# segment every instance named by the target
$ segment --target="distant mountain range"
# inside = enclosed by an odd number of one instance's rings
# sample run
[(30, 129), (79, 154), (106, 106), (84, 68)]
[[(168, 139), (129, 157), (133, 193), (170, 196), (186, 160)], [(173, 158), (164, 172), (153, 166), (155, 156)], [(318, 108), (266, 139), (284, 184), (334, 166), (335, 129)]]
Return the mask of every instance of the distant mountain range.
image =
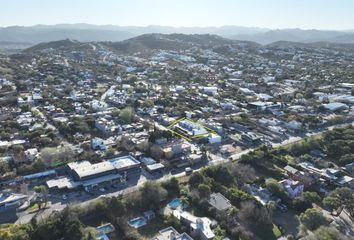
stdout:
[(349, 30), (350, 31), (335, 31), (313, 30), (289, 29), (284, 29), (280, 30), (269, 30), (269, 31), (252, 34), (238, 34), (228, 37), (232, 39), (253, 41), (262, 44), (268, 44), (279, 41), (289, 41), (306, 43), (319, 42), (344, 43), (354, 43), (354, 32)]
[(97, 49), (101, 50), (106, 49), (121, 54), (127, 54), (131, 55), (137, 53), (150, 55), (152, 53), (156, 50), (179, 51), (193, 48), (204, 49), (213, 49), (213, 51), (226, 55), (230, 52), (230, 48), (236, 49), (240, 47), (251, 49), (257, 49), (265, 47), (270, 48), (325, 48), (329, 48), (344, 51), (354, 51), (354, 43), (341, 43), (319, 42), (303, 43), (305, 42), (280, 41), (274, 42), (265, 46), (251, 41), (235, 40), (221, 37), (217, 35), (205, 34), (167, 34), (154, 33), (150, 34), (145, 34), (122, 41), (82, 42), (75, 40), (68, 39), (41, 43), (22, 50), (23, 53), (34, 54), (49, 50), (56, 50), (65, 52), (80, 51), (85, 51), (88, 55), (95, 54)]
[(16, 26), (0, 28), (0, 49), (23, 48), (31, 46), (42, 42), (59, 41), (57, 40), (70, 39), (77, 40), (81, 42), (104, 41), (109, 41), (116, 42), (124, 40), (144, 34), (153, 33), (171, 34), (172, 33), (195, 34), (207, 34), (218, 35), (228, 39), (253, 41), (260, 44), (267, 44), (279, 41), (293, 41), (307, 43), (315, 42), (350, 43), (354, 43), (354, 30), (340, 31), (309, 30), (293, 29), (281, 29), (275, 30), (264, 28), (243, 27), (237, 26), (207, 27), (186, 27), (152, 26), (140, 27), (132, 26), (96, 25), (84, 24), (61, 24), (57, 25), (39, 25), (27, 27)]
[[(82, 42), (75, 40), (68, 39), (42, 43), (35, 45), (24, 50), (23, 52), (30, 53), (40, 52), (44, 50), (52, 49), (66, 51), (81, 50), (94, 51), (99, 48), (106, 48), (118, 53), (128, 54), (141, 53), (146, 53), (148, 54), (155, 50), (169, 50), (176, 51), (189, 49), (193, 47), (208, 49), (212, 49), (221, 48), (226, 45), (233, 45), (242, 44), (243, 46), (254, 47), (259, 47), (260, 45), (254, 42), (234, 40), (221, 37), (217, 35), (205, 34), (167, 34), (154, 33), (150, 34), (145, 34), (122, 41), (113, 42), (109, 41), (97, 42)], [(222, 52), (222, 49), (218, 50)]]

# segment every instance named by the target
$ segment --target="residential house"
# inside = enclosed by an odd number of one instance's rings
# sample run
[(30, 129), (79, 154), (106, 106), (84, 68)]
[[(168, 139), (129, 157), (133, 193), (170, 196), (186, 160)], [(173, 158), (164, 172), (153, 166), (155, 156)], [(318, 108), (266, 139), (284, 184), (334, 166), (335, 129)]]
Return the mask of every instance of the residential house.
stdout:
[(190, 232), (193, 237), (198, 237), (203, 240), (206, 240), (213, 239), (215, 236), (214, 232), (211, 230), (211, 226), (212, 222), (209, 218), (205, 217), (197, 217), (185, 211), (173, 210), (173, 214), (176, 218), (180, 220), (180, 222), (184, 224), (189, 225), (190, 229)]
[(26, 201), (28, 196), (27, 195), (12, 193), (0, 193), (0, 211), (2, 211), (4, 210), (18, 207)]
[(160, 152), (161, 152), (162, 156), (168, 159), (170, 159), (178, 155), (191, 152), (191, 144), (186, 141), (182, 139), (180, 139), (172, 142), (168, 142), (160, 144), (155, 145)]
[(346, 164), (344, 168), (344, 170), (348, 173), (352, 175), (354, 175), (354, 162), (348, 164)]
[(286, 122), (286, 126), (290, 131), (295, 132), (300, 131), (302, 128), (302, 123), (299, 122), (295, 120), (293, 120), (291, 121), (287, 123)]
[(164, 170), (165, 166), (161, 163), (157, 163), (154, 159), (147, 157), (145, 157), (141, 159), (141, 161), (143, 164), (144, 169), (148, 171), (148, 172), (152, 174), (156, 173), (160, 173)]
[(149, 145), (149, 133), (145, 131), (140, 131), (142, 132), (134, 132), (129, 134), (125, 134), (123, 135), (127, 145), (128, 144), (129, 144), (140, 151), (146, 151)]
[(278, 202), (281, 200), (277, 197), (272, 196), (272, 193), (267, 189), (255, 184), (245, 184), (241, 189), (250, 194), (259, 202), (263, 205), (265, 205), (270, 201)]
[(253, 132), (249, 132), (241, 134), (241, 139), (246, 142), (252, 144), (257, 144), (261, 142), (261, 136), (260, 136)]
[(332, 102), (332, 103), (325, 104), (323, 105), (325, 109), (331, 112), (337, 112), (341, 111), (346, 110), (349, 108), (348, 105), (347, 105), (343, 103), (336, 102)]
[(318, 179), (319, 178), (314, 175), (312, 175), (306, 172), (301, 171), (292, 167), (288, 165), (284, 168), (289, 178), (302, 182), (304, 184), (305, 188), (308, 187), (317, 182)]
[(180, 121), (175, 127), (179, 130), (185, 134), (189, 136), (196, 136), (201, 135), (209, 133), (208, 132), (205, 128), (198, 124), (187, 119), (186, 120)]
[(92, 109), (96, 112), (104, 111), (106, 110), (108, 106), (107, 103), (106, 103), (102, 101), (94, 100), (90, 102), (90, 105)]
[(95, 127), (101, 131), (103, 133), (107, 135), (111, 135), (120, 131), (121, 131), (121, 127), (112, 120), (109, 120), (105, 118), (101, 117), (101, 118), (96, 119), (95, 123)]
[(229, 200), (224, 196), (220, 193), (213, 193), (209, 196), (208, 203), (218, 211), (221, 212), (225, 212), (232, 207)]
[(304, 184), (299, 181), (297, 181), (290, 179), (285, 179), (279, 182), (283, 187), (288, 194), (289, 198), (293, 199), (301, 195), (304, 189)]
[(218, 89), (217, 87), (211, 86), (212, 87), (207, 86), (205, 87), (203, 87), (203, 89), (204, 93), (214, 95), (217, 93)]
[(178, 233), (178, 231), (173, 228), (174, 227), (170, 227), (172, 226), (168, 227), (159, 231), (159, 234), (155, 237), (151, 239), (154, 240), (193, 240), (192, 236), (191, 238), (187, 233), (181, 233), (183, 234)]
[(37, 148), (32, 148), (28, 149), (24, 152), (26, 160), (30, 162), (34, 161), (37, 157), (38, 156), (38, 152)]
[(217, 134), (212, 133), (208, 135), (208, 142), (211, 144), (220, 143), (221, 141), (221, 136)]
[(96, 137), (92, 139), (91, 142), (91, 148), (94, 150), (99, 150), (103, 151), (107, 150), (107, 146), (105, 144), (104, 140), (100, 138)]

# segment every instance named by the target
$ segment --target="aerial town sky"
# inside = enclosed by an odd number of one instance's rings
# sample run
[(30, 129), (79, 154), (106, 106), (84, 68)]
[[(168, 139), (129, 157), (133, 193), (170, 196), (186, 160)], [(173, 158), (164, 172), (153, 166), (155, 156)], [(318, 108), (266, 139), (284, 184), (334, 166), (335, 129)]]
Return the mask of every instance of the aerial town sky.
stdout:
[(236, 25), (241, 26), (275, 28), (332, 29), (341, 30), (354, 29), (354, 1), (349, 0), (224, 0), (107, 0), (28, 0), (5, 0), (0, 2), (0, 26), (48, 24), (69, 23), (87, 23), (103, 25), (108, 24), (127, 26), (165, 25), (172, 26), (199, 26), (203, 27), (208, 26)]

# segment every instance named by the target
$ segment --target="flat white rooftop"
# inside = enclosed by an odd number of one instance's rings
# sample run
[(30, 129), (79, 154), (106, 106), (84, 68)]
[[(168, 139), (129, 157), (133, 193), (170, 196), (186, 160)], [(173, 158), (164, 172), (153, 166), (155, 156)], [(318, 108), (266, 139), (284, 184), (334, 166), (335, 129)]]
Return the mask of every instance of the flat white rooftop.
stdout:
[(59, 189), (63, 189), (68, 188), (66, 189), (71, 189), (75, 188), (81, 184), (78, 182), (74, 182), (72, 179), (65, 177), (62, 178), (49, 180), (46, 183), (48, 187), (48, 188), (52, 188), (57, 187)]
[(115, 168), (119, 170), (120, 169), (125, 169), (133, 166), (140, 165), (140, 162), (133, 157), (129, 155), (125, 156), (111, 159), (109, 161)]
[(85, 161), (84, 162), (76, 163), (75, 165), (69, 166), (72, 170), (76, 172), (80, 178), (81, 178), (97, 174), (114, 170), (115, 169), (111, 162), (106, 161), (94, 164), (89, 163), (91, 162)]

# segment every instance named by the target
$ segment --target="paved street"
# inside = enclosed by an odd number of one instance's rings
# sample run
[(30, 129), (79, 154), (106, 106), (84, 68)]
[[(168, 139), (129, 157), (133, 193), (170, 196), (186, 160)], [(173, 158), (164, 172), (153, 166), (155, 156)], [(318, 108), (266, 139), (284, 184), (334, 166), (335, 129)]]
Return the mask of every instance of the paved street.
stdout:
[[(67, 204), (80, 204), (84, 206), (92, 202), (101, 197), (121, 196), (138, 190), (146, 181), (151, 180), (162, 181), (167, 180), (173, 177), (177, 177), (177, 178), (185, 176), (185, 172), (181, 168), (180, 171), (175, 174), (168, 173), (162, 176), (153, 176), (142, 169), (142, 174), (137, 176), (131, 177), (129, 179), (125, 184), (120, 186), (117, 188), (109, 188), (106, 192), (102, 192), (96, 191), (93, 196), (83, 191), (79, 192), (71, 193), (66, 194), (67, 198), (66, 200), (63, 200), (61, 194), (54, 195), (50, 195), (49, 200), (48, 209), (43, 210), (37, 214), (30, 214), (26, 212), (19, 213), (18, 216), (17, 224), (29, 222), (34, 215), (38, 219), (44, 218), (49, 215), (54, 211), (60, 211), (65, 208)], [(243, 155), (248, 153), (253, 150), (253, 148), (250, 148), (243, 151), (233, 155), (228, 158), (225, 158), (220, 155), (216, 155), (211, 153), (209, 153), (210, 162), (209, 160), (208, 165), (216, 165), (226, 163), (231, 159), (234, 161), (238, 159)], [(276, 143), (272, 144), (273, 147), (277, 147), (293, 143), (303, 139), (300, 137), (292, 137), (280, 143)], [(324, 130), (307, 134), (306, 136), (310, 136), (322, 134), (324, 132), (328, 130), (326, 129)], [(353, 125), (354, 123), (347, 124), (343, 124), (335, 126), (329, 127), (330, 130), (336, 127), (342, 127), (344, 126)], [(203, 165), (193, 169), (195, 171), (199, 171)]]

